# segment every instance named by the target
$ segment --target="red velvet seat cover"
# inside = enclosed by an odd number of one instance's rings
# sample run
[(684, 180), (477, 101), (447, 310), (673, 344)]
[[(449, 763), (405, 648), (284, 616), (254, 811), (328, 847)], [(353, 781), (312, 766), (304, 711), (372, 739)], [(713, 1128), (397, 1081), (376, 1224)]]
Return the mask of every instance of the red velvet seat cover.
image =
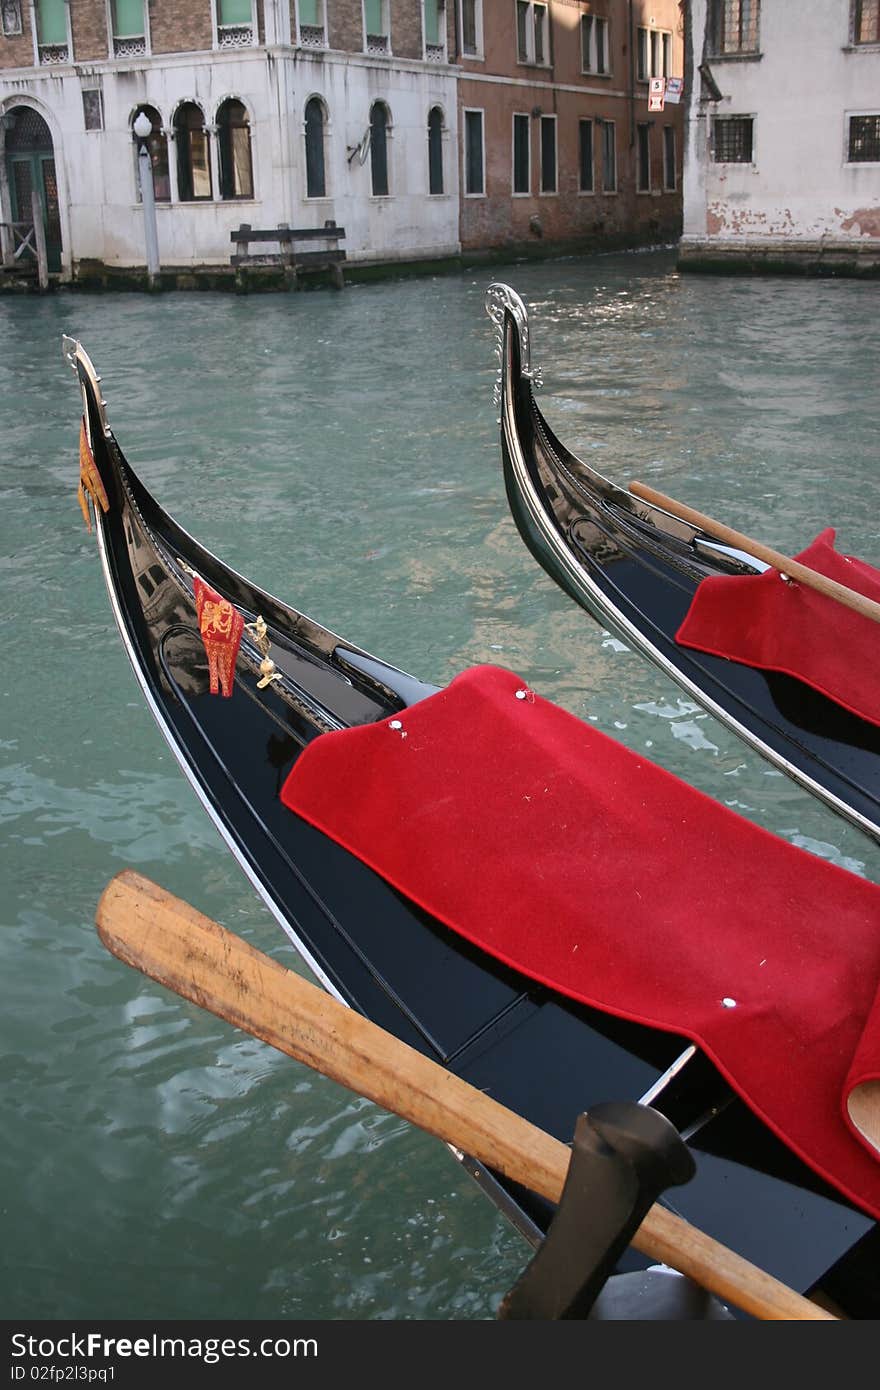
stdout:
[(808, 1164), (865, 1209), (880, 1217), (880, 1154), (849, 1119), (845, 1103), (850, 1093), (871, 1095), (880, 1073), (880, 888), (769, 834), (532, 692), (516, 675), (493, 666), (463, 672), (449, 687), (390, 720), (321, 736), (304, 751), (281, 791), (285, 805), (335, 839), (447, 925), (492, 955), (552, 988), (604, 1011), (689, 1037), (707, 1052), (740, 1095)]
[[(758, 668), (786, 673), (798, 678), (862, 718), (880, 724), (880, 663), (877, 656), (880, 633), (876, 622), (803, 585), (782, 580), (778, 572), (771, 569), (758, 576), (711, 577), (700, 582), (687, 615), (675, 637), (680, 644)], [(828, 528), (797, 559), (805, 565), (880, 603), (880, 570), (834, 549), (835, 530)]]

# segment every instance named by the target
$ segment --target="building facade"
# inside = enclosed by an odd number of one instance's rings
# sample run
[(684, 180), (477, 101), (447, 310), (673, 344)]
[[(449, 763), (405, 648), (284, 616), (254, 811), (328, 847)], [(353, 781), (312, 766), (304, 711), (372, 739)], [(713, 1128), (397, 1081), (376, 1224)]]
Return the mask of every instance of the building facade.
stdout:
[(149, 116), (160, 260), (163, 267), (229, 266), (230, 232), (244, 222), (256, 227), (320, 226), (328, 219), (345, 228), (347, 255), (357, 261), (445, 257), (458, 252), (457, 89), (444, 8), (430, 0), (300, 0), (299, 11), (290, 0), (19, 0), (4, 0), (0, 10), (0, 222), (27, 218), (32, 186), (45, 201), (50, 267), (69, 273), (90, 260), (117, 267), (143, 265), (145, 255), (133, 125), (141, 111)]
[(577, 240), (596, 246), (677, 239), (681, 227), (681, 166), (682, 106), (661, 96), (654, 111), (648, 109), (651, 79), (682, 78), (684, 58), (683, 16), (678, 0), (550, 0), (456, 0), (459, 11), (459, 122), (462, 143), (461, 238), (463, 249)]
[(148, 119), (160, 265), (185, 272), (230, 267), (231, 233), (243, 223), (256, 228), (342, 226), (349, 262), (439, 261), (469, 251), (660, 241), (678, 234), (680, 217), (680, 106), (648, 114), (649, 79), (682, 72), (683, 40), (678, 0), (369, 0), (0, 0), (0, 225), (7, 257), (14, 223), (28, 221), (34, 190), (42, 203), (50, 270), (74, 278), (94, 266), (120, 270), (145, 264), (145, 233), (134, 128), (138, 116)]
[(687, 121), (683, 224), (679, 261), (683, 268), (764, 267), (822, 273), (877, 273), (880, 268), (880, 3), (876, 0), (802, 0), (795, 9), (783, 0), (690, 0), (688, 39)]

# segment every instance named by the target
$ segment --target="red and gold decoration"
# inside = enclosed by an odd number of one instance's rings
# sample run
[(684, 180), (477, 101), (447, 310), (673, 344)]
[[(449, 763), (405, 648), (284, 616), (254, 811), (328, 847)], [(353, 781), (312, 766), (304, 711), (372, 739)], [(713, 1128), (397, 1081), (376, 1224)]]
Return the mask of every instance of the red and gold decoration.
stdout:
[(88, 493), (97, 511), (98, 506), (106, 513), (109, 509), (109, 501), (92, 453), (86, 429), (84, 418), (81, 423), (79, 447), (80, 479), (78, 491), (78, 501), (89, 531), (93, 530), (86, 495)]
[(226, 698), (233, 694), (234, 670), (244, 627), (244, 619), (232, 603), (223, 598), (197, 575), (193, 580), (199, 628), (208, 658), (211, 694), (217, 694), (219, 689)]

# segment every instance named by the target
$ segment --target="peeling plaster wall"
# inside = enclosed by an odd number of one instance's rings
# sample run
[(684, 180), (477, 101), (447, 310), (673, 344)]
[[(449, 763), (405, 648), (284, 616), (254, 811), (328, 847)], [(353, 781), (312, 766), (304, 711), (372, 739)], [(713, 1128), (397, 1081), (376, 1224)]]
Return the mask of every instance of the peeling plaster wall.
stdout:
[[(684, 242), (775, 242), (793, 246), (800, 242), (870, 243), (880, 252), (880, 164), (847, 164), (849, 114), (880, 111), (880, 47), (850, 45), (851, 0), (801, 0), (795, 8), (788, 0), (761, 0), (759, 59), (721, 59), (709, 56), (705, 44), (707, 0), (692, 0), (691, 9), (694, 80), (689, 93), (684, 181)], [(754, 117), (753, 164), (715, 164), (709, 146), (712, 115), (750, 115)], [(723, 98), (719, 101), (700, 100), (701, 82), (696, 70), (705, 57)]]

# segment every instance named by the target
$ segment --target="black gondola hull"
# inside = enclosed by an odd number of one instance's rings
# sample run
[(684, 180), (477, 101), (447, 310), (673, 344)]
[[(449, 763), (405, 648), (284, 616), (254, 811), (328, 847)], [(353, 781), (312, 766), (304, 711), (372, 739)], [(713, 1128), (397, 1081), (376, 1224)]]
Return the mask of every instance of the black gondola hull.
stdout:
[[(67, 352), (78, 373), (94, 460), (108, 495), (109, 509), (95, 514), (108, 591), (123, 642), (149, 707), (187, 777), (245, 872), (307, 964), (337, 997), (564, 1141), (570, 1139), (577, 1115), (602, 1100), (648, 1096), (690, 1139), (698, 1176), (674, 1195), (676, 1210), (802, 1292), (830, 1278), (838, 1289), (854, 1283), (862, 1262), (856, 1244), (877, 1241), (875, 1223), (817, 1177), (758, 1122), (702, 1057), (675, 1068), (689, 1046), (680, 1039), (572, 1004), (478, 951), (404, 898), (353, 856), (288, 811), (279, 800), (279, 789), (302, 749), (325, 730), (385, 718), (432, 688), (385, 665), (232, 573), (167, 516), (128, 466), (107, 423), (96, 377), (85, 353), (68, 340)], [(231, 698), (208, 694), (208, 667), (195, 619), (193, 569), (251, 619), (264, 617), (282, 681), (261, 690), (258, 685), (260, 652), (247, 637), (242, 645)], [(488, 1193), (529, 1238), (538, 1241), (552, 1214), (547, 1204), (491, 1173), (477, 1172)]]

